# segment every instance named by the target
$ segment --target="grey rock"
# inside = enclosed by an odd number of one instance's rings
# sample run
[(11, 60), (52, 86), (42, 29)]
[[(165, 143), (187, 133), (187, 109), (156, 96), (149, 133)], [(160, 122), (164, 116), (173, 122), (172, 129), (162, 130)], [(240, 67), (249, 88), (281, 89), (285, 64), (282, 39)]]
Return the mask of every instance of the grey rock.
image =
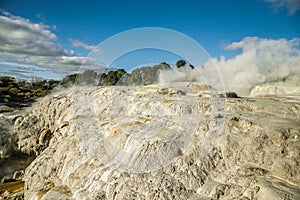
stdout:
[[(300, 169), (299, 165), (300, 155), (300, 117), (299, 113), (300, 101), (299, 97), (223, 98), (227, 94), (214, 91), (193, 90), (193, 95), (188, 89), (186, 93), (176, 92), (177, 88), (168, 88), (157, 85), (142, 87), (88, 87), (74, 88), (51, 97), (45, 98), (35, 106), (29, 115), (16, 122), (15, 129), (27, 136), (20, 139), (20, 149), (25, 152), (30, 152), (40, 145), (38, 135), (39, 131), (49, 128), (52, 134), (49, 142), (26, 170), (24, 178), (25, 182), (25, 199), (60, 199), (229, 199), (300, 199)], [(35, 142), (29, 142), (28, 137)]]
[(11, 134), (11, 130), (13, 126), (13, 120), (4, 115), (1, 116), (0, 117), (0, 159), (2, 158), (6, 158), (12, 155), (11, 139), (12, 135)]

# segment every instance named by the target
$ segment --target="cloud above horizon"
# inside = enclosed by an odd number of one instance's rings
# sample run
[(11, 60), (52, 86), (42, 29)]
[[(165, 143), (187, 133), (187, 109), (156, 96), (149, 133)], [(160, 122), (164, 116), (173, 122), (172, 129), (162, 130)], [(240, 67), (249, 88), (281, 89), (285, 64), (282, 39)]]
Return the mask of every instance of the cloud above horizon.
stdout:
[(99, 53), (101, 53), (101, 49), (100, 49), (96, 46), (87, 44), (80, 41), (80, 40), (69, 38), (69, 42), (70, 42), (72, 46), (77, 48), (80, 47), (85, 49), (86, 50), (93, 51), (93, 53), (101, 54)]
[(300, 0), (263, 0), (264, 3), (270, 4), (274, 11), (277, 12), (282, 9), (287, 9), (289, 14), (291, 15), (295, 13), (299, 10), (300, 10)]
[[(54, 26), (51, 26), (40, 23), (34, 23), (21, 17), (15, 16), (5, 11), (0, 10), (0, 63), (14, 63), (19, 64), (15, 66), (23, 65), (25, 67), (29, 65), (35, 65), (41, 68), (51, 69), (58, 73), (70, 74), (87, 69), (95, 69), (99, 71), (107, 67), (96, 63), (96, 60), (83, 56), (77, 56), (73, 50), (69, 50), (63, 49), (61, 45), (57, 42), (58, 38), (52, 30)], [(77, 45), (84, 48), (95, 48), (91, 45), (86, 45), (77, 40)]]
[(270, 39), (255, 37), (246, 37), (241, 41), (232, 43), (225, 48), (227, 50), (242, 50), (242, 52), (231, 59), (227, 59), (223, 56), (219, 59), (214, 58), (207, 62), (204, 66), (208, 71), (210, 67), (217, 66), (221, 74), (226, 90), (230, 90), (235, 91), (242, 95), (248, 95), (253, 87), (260, 85), (270, 84), (292, 86), (300, 86), (300, 38), (295, 38), (290, 40), (284, 39)]
[[(242, 50), (242, 52), (233, 58), (227, 59), (223, 56), (219, 59), (215, 58), (206, 63), (205, 67), (209, 72), (209, 67), (215, 63), (219, 69), (227, 89), (236, 91), (242, 94), (248, 94), (254, 86), (268, 83), (285, 84), (295, 85), (300, 84), (300, 38), (295, 38), (290, 40), (284, 39), (270, 39), (255, 37), (246, 37), (242, 41), (230, 43), (225, 49), (231, 51)], [(73, 50), (65, 50), (58, 42), (58, 37), (54, 32), (52, 26), (31, 22), (27, 19), (21, 18), (4, 11), (0, 11), (0, 63), (9, 63), (11, 67), (14, 62), (17, 66), (25, 68), (33, 65), (37, 67), (35, 70), (43, 69), (52, 70), (57, 73), (68, 74), (76, 73), (88, 69), (92, 69), (98, 72), (103, 71), (108, 67), (97, 62), (97, 59), (76, 55)], [(84, 43), (76, 39), (69, 39), (69, 41), (74, 47), (83, 48), (87, 50), (94, 50), (95, 46)]]
[(26, 19), (12, 15), (8, 12), (2, 11), (0, 17), (0, 51), (15, 54), (25, 54), (39, 56), (50, 56), (69, 55), (73, 54), (69, 51), (64, 50), (61, 46), (56, 43), (57, 37), (55, 34), (50, 31), (51, 27), (47, 25), (41, 24), (33, 23)]

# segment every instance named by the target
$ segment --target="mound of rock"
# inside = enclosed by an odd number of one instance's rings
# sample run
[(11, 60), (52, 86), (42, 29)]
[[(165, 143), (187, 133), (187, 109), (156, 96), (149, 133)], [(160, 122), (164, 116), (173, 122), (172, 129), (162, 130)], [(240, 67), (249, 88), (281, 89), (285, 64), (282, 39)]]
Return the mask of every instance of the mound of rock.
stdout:
[(294, 86), (284, 86), (268, 85), (265, 85), (261, 86), (256, 86), (251, 90), (250, 95), (250, 96), (254, 96), (271, 95), (300, 95), (300, 87)]
[(40, 102), (27, 114), (17, 119), (14, 128), (15, 148), (25, 153), (39, 155), (26, 170), (24, 178), (25, 184), (25, 199), (275, 199), (300, 199), (300, 169), (299, 165), (300, 155), (300, 98), (293, 97), (236, 98), (234, 93), (222, 93), (213, 91), (208, 87), (193, 87), (185, 90), (157, 85), (127, 87), (120, 86), (108, 87), (77, 87), (45, 98)]

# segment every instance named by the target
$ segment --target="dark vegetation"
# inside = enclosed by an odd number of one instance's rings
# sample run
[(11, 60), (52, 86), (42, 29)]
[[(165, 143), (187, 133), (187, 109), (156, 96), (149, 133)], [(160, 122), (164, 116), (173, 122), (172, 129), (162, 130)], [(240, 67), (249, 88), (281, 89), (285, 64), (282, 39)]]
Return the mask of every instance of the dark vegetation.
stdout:
[[(60, 81), (50, 80), (38, 80), (30, 82), (22, 80), (16, 80), (15, 78), (6, 76), (0, 76), (0, 106), (3, 106), (15, 108), (21, 108), (29, 105), (33, 103), (37, 98), (42, 97), (48, 94), (51, 90), (57, 86), (68, 87), (75, 85), (94, 85), (100, 86), (123, 85), (127, 86), (132, 85), (146, 85), (158, 83), (158, 76), (161, 70), (170, 69), (170, 65), (165, 62), (151, 67), (149, 66), (138, 68), (129, 73), (122, 69), (118, 69), (114, 71), (110, 71), (106, 73), (101, 73), (97, 74), (94, 70), (87, 70), (82, 73), (68, 75)], [(180, 60), (175, 64), (179, 68), (187, 66), (194, 68), (192, 65), (188, 65), (184, 60)], [(0, 112), (6, 112), (3, 107)]]
[(182, 67), (186, 65), (186, 62), (183, 60), (178, 60), (176, 63), (177, 68), (178, 68)]
[(176, 67), (179, 68), (183, 67), (188, 66), (193, 69), (195, 68), (193, 65), (185, 63), (187, 62), (183, 60), (178, 60), (176, 63)]
[(50, 91), (51, 90), (59, 84), (59, 81), (49, 80), (50, 81), (42, 80), (44, 81), (39, 81), (27, 82), (23, 80), (19, 81), (17, 80), (13, 77), (4, 76), (0, 76), (0, 105), (4, 105), (6, 106), (20, 108), (28, 105), (32, 103), (36, 99), (43, 96), (47, 95)]
[(72, 85), (96, 85), (100, 86), (121, 85), (146, 85), (153, 84), (159, 82), (157, 80), (160, 70), (172, 68), (166, 62), (151, 67), (150, 66), (144, 67), (139, 68), (132, 71), (131, 74), (126, 72), (124, 69), (118, 69), (114, 71), (110, 71), (107, 73), (102, 73), (98, 74), (91, 70), (87, 70), (82, 73), (78, 74), (74, 74), (66, 76), (61, 82), (61, 86), (68, 87)]

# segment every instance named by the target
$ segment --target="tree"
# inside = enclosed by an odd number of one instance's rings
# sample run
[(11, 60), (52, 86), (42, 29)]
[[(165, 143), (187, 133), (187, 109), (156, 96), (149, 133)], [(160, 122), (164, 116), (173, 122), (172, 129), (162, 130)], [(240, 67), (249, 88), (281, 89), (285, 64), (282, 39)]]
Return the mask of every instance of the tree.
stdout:
[(97, 81), (97, 73), (95, 71), (91, 70), (86, 70), (82, 73), (77, 75), (75, 82), (76, 84), (81, 85), (95, 85)]
[(116, 85), (121, 77), (125, 74), (126, 74), (126, 71), (123, 69), (119, 69), (115, 71), (112, 71), (108, 72), (107, 77), (107, 81), (109, 85)]
[(176, 63), (177, 68), (179, 68), (186, 65), (186, 61), (182, 60), (178, 60)]
[(121, 78), (126, 74), (128, 73), (123, 69), (118, 69), (115, 71), (109, 71), (107, 74), (103, 73), (99, 75), (98, 76), (100, 80), (99, 83), (99, 85), (116, 85)]
[(76, 83), (75, 82), (75, 81), (78, 74), (73, 74), (65, 76), (61, 82), (59, 83), (64, 87), (68, 87)]

